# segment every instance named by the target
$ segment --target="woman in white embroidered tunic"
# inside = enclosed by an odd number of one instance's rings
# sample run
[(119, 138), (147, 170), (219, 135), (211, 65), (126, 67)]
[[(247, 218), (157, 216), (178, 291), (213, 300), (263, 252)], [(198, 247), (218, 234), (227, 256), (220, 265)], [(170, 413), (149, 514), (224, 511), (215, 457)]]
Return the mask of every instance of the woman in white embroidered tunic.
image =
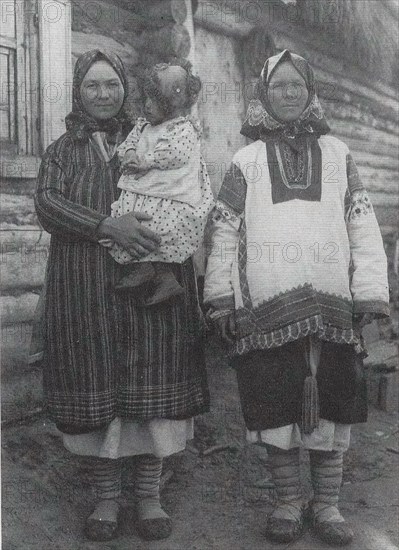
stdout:
[(347, 544), (354, 535), (337, 509), (342, 473), (343, 452), (349, 447), (350, 425), (367, 419), (365, 383), (361, 365), (364, 352), (360, 327), (373, 318), (389, 315), (386, 258), (378, 225), (370, 202), (347, 146), (338, 139), (328, 136), (329, 128), (316, 95), (313, 72), (306, 60), (285, 50), (266, 61), (258, 82), (256, 99), (251, 101), (241, 133), (255, 141), (237, 152), (220, 190), (212, 225), (212, 246), (205, 279), (205, 302), (210, 308), (209, 313), (229, 347), (232, 365), (236, 368), (241, 403), (249, 441), (266, 443), (277, 494), (276, 507), (268, 519), (266, 535), (273, 540), (288, 542), (298, 537), (303, 529), (304, 508), (301, 496), (299, 472), (299, 445), (309, 449), (314, 496), (311, 506), (314, 527), (319, 537), (332, 544)]

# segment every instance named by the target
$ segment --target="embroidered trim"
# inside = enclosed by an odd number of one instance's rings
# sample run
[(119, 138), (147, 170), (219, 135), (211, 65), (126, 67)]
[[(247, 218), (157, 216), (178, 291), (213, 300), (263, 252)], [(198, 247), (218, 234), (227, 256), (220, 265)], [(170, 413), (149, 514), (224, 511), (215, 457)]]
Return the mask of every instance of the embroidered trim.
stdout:
[(237, 309), (236, 314), (237, 333), (239, 338), (255, 332), (271, 332), (277, 330), (284, 329), (287, 325), (320, 315), (327, 324), (339, 327), (343, 330), (352, 329), (353, 305), (352, 300), (345, 297), (315, 290), (312, 285), (308, 283), (280, 293), (262, 302), (255, 307), (252, 306), (251, 298), (242, 277), (241, 289), (244, 307)]
[(359, 191), (355, 191), (351, 196), (350, 205), (346, 217), (347, 222), (349, 223), (360, 218), (365, 215), (372, 214), (373, 212), (373, 208), (367, 192), (365, 189)]
[[(298, 174), (294, 176), (294, 168), (292, 164), (292, 160), (287, 152), (284, 148), (284, 144), (282, 144), (284, 156), (284, 161), (281, 155), (280, 146), (277, 141), (274, 146), (281, 176), (284, 184), (289, 189), (306, 189), (310, 186), (312, 179), (312, 163), (311, 148), (309, 140), (307, 140), (306, 146), (307, 164), (304, 160), (302, 151), (299, 152), (298, 165)], [(303, 182), (303, 176), (306, 171), (306, 182)]]
[(232, 346), (228, 349), (228, 356), (233, 357), (239, 355), (243, 355), (251, 351), (274, 348), (305, 337), (311, 334), (315, 334), (319, 339), (336, 343), (353, 345), (357, 354), (363, 357), (367, 357), (367, 351), (361, 336), (357, 334), (353, 329), (343, 329), (330, 325), (325, 325), (321, 315), (318, 315), (292, 324), (281, 329), (265, 333), (263, 332), (253, 333), (240, 339)]
[[(226, 220), (230, 222), (235, 223), (241, 219), (236, 215), (236, 214), (233, 209), (220, 200), (216, 200), (215, 208), (225, 219)], [(218, 221), (220, 218), (213, 217), (215, 221)], [(217, 215), (216, 212), (215, 215)]]

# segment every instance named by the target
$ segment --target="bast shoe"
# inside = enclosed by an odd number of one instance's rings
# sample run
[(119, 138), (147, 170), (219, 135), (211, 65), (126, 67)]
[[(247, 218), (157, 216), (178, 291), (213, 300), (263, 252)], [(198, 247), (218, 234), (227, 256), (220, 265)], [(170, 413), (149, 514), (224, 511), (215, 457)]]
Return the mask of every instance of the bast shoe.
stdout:
[(103, 519), (100, 517), (92, 517), (95, 511), (86, 520), (84, 531), (85, 536), (90, 540), (99, 542), (104, 541), (109, 541), (115, 539), (118, 534), (119, 528), (119, 523), (118, 519), (119, 511), (119, 505), (117, 505), (116, 512), (116, 519), (115, 521), (108, 519)]
[(142, 519), (138, 520), (137, 525), (137, 530), (139, 534), (143, 539), (148, 540), (159, 540), (167, 538), (171, 535), (172, 531), (172, 520), (168, 517), (161, 517), (163, 518)]
[(332, 546), (344, 546), (350, 544), (354, 538), (354, 534), (350, 526), (344, 521), (322, 521), (318, 520), (314, 513), (311, 513), (311, 522), (315, 535), (321, 540)]
[(301, 509), (297, 515), (296, 513), (297, 518), (293, 515), (292, 519), (281, 518), (273, 516), (273, 512), (267, 519), (265, 534), (268, 539), (274, 542), (287, 543), (297, 540), (304, 532), (304, 526), (305, 514), (304, 509)]

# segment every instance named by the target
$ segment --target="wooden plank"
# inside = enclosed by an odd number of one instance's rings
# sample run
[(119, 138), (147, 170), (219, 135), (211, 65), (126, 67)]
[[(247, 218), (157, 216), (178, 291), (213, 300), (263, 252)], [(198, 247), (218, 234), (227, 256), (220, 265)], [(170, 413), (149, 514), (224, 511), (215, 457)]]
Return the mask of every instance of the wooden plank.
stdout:
[[(35, 180), (40, 166), (41, 161), (40, 157), (28, 155), (21, 155), (3, 154), (2, 152), (0, 164), (0, 175), (2, 178), (25, 179), (30, 179)], [(32, 188), (34, 188), (34, 182), (32, 182)]]
[(397, 137), (385, 132), (362, 124), (354, 123), (349, 124), (341, 120), (334, 119), (330, 119), (329, 122), (332, 132), (354, 139), (361, 140), (367, 142), (373, 142), (386, 145), (387, 146), (397, 150), (398, 144), (398, 139)]
[(18, 225), (11, 223), (0, 223), (0, 243), (2, 251), (6, 250), (11, 252), (24, 249), (28, 250), (38, 247), (48, 247), (49, 245), (51, 236), (38, 225)]
[(16, 111), (17, 115), (17, 120), (18, 136), (17, 140), (19, 153), (29, 154), (27, 139), (27, 120), (26, 106), (27, 102), (26, 93), (27, 74), (26, 70), (25, 47), (25, 28), (24, 30), (26, 16), (25, 9), (25, 5), (21, 4), (18, 11), (18, 15), (16, 18), (16, 39), (17, 47), (16, 51), (17, 79), (17, 89), (18, 91), (16, 95), (17, 105)]
[(333, 135), (338, 138), (345, 142), (349, 148), (352, 154), (355, 155), (359, 152), (373, 153), (374, 154), (389, 157), (395, 160), (398, 158), (397, 149), (383, 143), (375, 142), (371, 141), (365, 141), (353, 138), (340, 134), (340, 132), (334, 132)]
[(375, 168), (381, 168), (395, 171), (399, 171), (399, 159), (387, 156), (379, 155), (374, 154), (363, 151), (356, 151), (355, 155), (352, 151), (352, 155), (355, 161), (358, 165), (367, 166)]
[[(399, 199), (396, 195), (395, 197), (390, 194), (381, 192), (372, 192), (372, 190), (369, 194), (372, 203), (374, 207), (387, 207), (393, 210), (397, 210), (399, 203)], [(397, 223), (397, 211), (396, 213), (396, 225)]]
[(48, 252), (47, 247), (43, 247), (42, 249), (38, 248), (31, 252), (26, 250), (14, 251), (4, 251), (1, 257), (0, 270), (1, 277), (0, 286), (1, 290), (10, 292), (18, 290), (26, 292), (29, 289), (36, 289), (41, 287), (44, 281)]
[(187, 8), (184, 0), (154, 0), (150, 2), (147, 1), (142, 5), (143, 9), (141, 13), (147, 26), (154, 26), (161, 27), (167, 24), (173, 23), (183, 24), (187, 18)]
[[(39, 65), (39, 41), (38, 30), (35, 24), (35, 20), (33, 16), (26, 17), (26, 33), (25, 31), (27, 65), (26, 74), (27, 89), (28, 131), (27, 133), (28, 137), (27, 149), (30, 155), (40, 155), (42, 151), (40, 141), (40, 126), (38, 123), (40, 119), (39, 106), (39, 92), (40, 88), (39, 75), (40, 68)], [(36, 0), (28, 0), (29, 4), (28, 13), (32, 14), (37, 12), (36, 4)]]
[[(332, 118), (338, 120), (344, 120), (347, 124), (356, 123), (360, 124), (395, 135), (397, 140), (399, 133), (399, 126), (394, 118), (383, 118), (380, 113), (376, 114), (370, 112), (370, 108), (369, 104), (365, 105), (360, 105), (348, 98), (344, 103), (337, 93), (337, 90), (330, 90), (330, 95), (327, 100), (322, 103), (327, 118)], [(328, 95), (328, 88), (326, 92)]]
[(158, 29), (143, 31), (139, 39), (139, 51), (142, 50), (146, 52), (159, 54), (160, 59), (166, 59), (171, 56), (182, 57), (188, 57), (191, 46), (191, 42), (189, 33), (187, 29), (184, 25), (172, 24), (174, 25), (167, 25)]
[(2, 196), (0, 214), (0, 222), (10, 223), (18, 225), (28, 224), (37, 225), (37, 219), (35, 211), (34, 202), (33, 198), (23, 195), (17, 195), (3, 194)]
[(99, 48), (103, 48), (107, 50), (112, 51), (120, 56), (123, 62), (129, 67), (135, 65), (140, 61), (140, 57), (138, 51), (130, 44), (126, 42), (121, 43), (109, 37), (99, 34), (94, 33), (88, 34), (81, 32), (74, 31), (72, 35), (72, 53), (75, 58), (79, 57), (83, 53), (91, 49)]
[(72, 101), (71, 86), (72, 73), (71, 68), (71, 21), (70, 0), (40, 0), (39, 7), (40, 55), (41, 103), (41, 123), (43, 146), (45, 148), (65, 132), (65, 117), (70, 110)]
[(37, 293), (28, 292), (17, 296), (0, 296), (1, 323), (3, 327), (7, 325), (15, 325), (13, 324), (32, 322), (39, 296)]

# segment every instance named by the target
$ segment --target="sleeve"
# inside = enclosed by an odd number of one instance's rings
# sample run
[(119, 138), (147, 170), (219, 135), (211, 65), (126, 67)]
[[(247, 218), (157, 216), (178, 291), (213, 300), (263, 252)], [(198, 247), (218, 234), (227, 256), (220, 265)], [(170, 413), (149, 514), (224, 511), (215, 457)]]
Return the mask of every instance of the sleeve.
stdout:
[(376, 318), (389, 316), (389, 292), (387, 270), (387, 259), (379, 226), (368, 194), (360, 179), (357, 168), (352, 156), (347, 154), (347, 171), (348, 187), (345, 199), (345, 215), (350, 246), (352, 274), (351, 279), (351, 290), (354, 306), (354, 314), (373, 313)]
[(98, 241), (97, 232), (98, 224), (108, 216), (91, 209), (72, 202), (65, 197), (65, 192), (72, 179), (69, 175), (73, 144), (71, 140), (63, 137), (48, 148), (43, 158), (39, 171), (36, 191), (34, 199), (36, 211), (39, 221), (44, 229), (51, 234), (66, 238), (71, 238), (75, 240), (85, 240)]
[(144, 118), (138, 118), (134, 127), (123, 142), (118, 146), (117, 151), (119, 159), (122, 160), (127, 150), (136, 150), (138, 142), (139, 142), (142, 131), (146, 123)]
[(204, 290), (204, 303), (210, 307), (210, 318), (220, 317), (234, 310), (234, 295), (231, 275), (234, 262), (236, 258), (240, 227), (245, 207), (246, 191), (246, 184), (245, 179), (237, 165), (233, 163), (225, 175), (211, 220), (210, 239), (208, 246), (208, 257)]
[(198, 134), (191, 121), (182, 121), (182, 122), (171, 124), (155, 145), (154, 150), (139, 157), (140, 169), (145, 170), (155, 168), (162, 170), (174, 169), (182, 166), (188, 162), (195, 149), (198, 142)]

